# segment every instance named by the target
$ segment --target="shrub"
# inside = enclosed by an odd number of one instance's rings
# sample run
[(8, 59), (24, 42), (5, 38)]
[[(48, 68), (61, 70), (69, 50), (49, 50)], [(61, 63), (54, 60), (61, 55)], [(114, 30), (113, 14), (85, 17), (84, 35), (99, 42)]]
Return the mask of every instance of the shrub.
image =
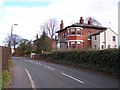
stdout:
[[(93, 50), (89, 51), (57, 51), (50, 54), (49, 55), (50, 59), (51, 57), (51, 61), (53, 61), (61, 63), (73, 65), (78, 66), (82, 66), (90, 68), (93, 68), (103, 72), (108, 72), (116, 75), (117, 73), (117, 76), (119, 72), (120, 74), (119, 64), (120, 66), (120, 60), (118, 60), (118, 58), (120, 54), (120, 49), (110, 49), (106, 50), (97, 50), (97, 51), (95, 50), (91, 51)], [(46, 57), (46, 55), (43, 56)]]

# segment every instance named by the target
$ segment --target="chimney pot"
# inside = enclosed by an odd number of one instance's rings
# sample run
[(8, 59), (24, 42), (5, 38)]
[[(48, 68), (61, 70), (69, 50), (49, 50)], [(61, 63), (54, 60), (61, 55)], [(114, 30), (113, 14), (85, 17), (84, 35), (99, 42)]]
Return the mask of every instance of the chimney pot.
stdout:
[(60, 30), (62, 30), (64, 28), (64, 24), (62, 19), (60, 26)]
[(92, 25), (92, 19), (93, 18), (89, 17), (88, 24), (91, 25)]
[(84, 24), (84, 20), (83, 17), (80, 17), (80, 24)]
[(36, 38), (38, 41), (38, 35), (37, 33)]

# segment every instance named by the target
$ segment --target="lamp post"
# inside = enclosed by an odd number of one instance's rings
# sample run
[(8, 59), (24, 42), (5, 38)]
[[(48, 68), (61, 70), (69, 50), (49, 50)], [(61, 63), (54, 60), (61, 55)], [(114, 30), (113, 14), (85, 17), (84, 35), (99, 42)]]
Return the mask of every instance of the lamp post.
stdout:
[(10, 44), (11, 54), (11, 58), (12, 56), (12, 36), (13, 30), (13, 26), (17, 26), (19, 24), (13, 24), (11, 27), (11, 33), (10, 40)]

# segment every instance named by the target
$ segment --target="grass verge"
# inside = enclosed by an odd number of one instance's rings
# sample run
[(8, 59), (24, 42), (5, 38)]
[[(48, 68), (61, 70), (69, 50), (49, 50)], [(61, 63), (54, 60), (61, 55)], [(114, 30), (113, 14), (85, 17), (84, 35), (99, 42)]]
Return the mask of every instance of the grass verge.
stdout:
[[(2, 73), (2, 90), (5, 90), (11, 86), (9, 86), (11, 82), (11, 76), (10, 71), (6, 70), (5, 69)], [(11, 60), (9, 62), (9, 68), (11, 69), (13, 66), (13, 64)]]
[(0, 74), (0, 90), (2, 89), (2, 74)]
[(11, 78), (9, 71), (5, 70), (4, 70), (2, 74), (2, 90), (7, 90), (5, 89), (9, 87), (10, 78)]

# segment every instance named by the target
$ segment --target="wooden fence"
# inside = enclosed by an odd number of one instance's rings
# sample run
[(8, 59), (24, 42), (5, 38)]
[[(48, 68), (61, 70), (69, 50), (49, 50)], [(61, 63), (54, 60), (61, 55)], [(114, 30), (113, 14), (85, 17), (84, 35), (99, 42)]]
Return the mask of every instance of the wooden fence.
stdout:
[(0, 64), (2, 64), (2, 70), (9, 70), (9, 66), (10, 54), (10, 49), (11, 48), (5, 47), (0, 46)]

